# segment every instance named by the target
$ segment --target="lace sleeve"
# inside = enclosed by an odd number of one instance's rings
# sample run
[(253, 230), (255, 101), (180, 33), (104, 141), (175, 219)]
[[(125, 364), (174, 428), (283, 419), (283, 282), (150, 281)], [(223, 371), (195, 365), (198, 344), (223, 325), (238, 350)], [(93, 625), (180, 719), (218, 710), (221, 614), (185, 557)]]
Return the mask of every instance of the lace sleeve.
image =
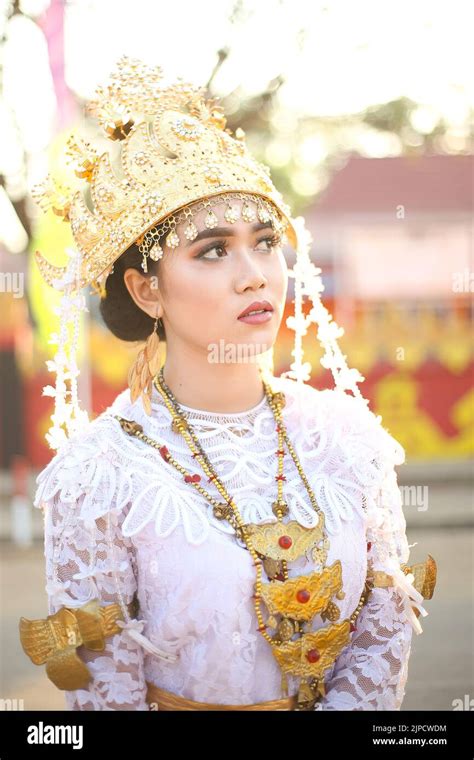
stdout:
[[(120, 498), (116, 499), (113, 466), (103, 453), (80, 443), (63, 455), (57, 455), (38, 479), (39, 485), (35, 505), (42, 507), (44, 514), (44, 546), (49, 614), (54, 614), (62, 607), (76, 608), (93, 599), (99, 599), (100, 606), (118, 603), (123, 611), (133, 600), (137, 587), (134, 555), (130, 540), (123, 536), (121, 527), (125, 514)], [(104, 637), (105, 650), (93, 651), (82, 645), (77, 648), (77, 654), (87, 666), (92, 677), (86, 687), (65, 692), (66, 705), (68, 710), (148, 710), (142, 645), (129, 635), (130, 628), (136, 628), (138, 621), (131, 620), (127, 610), (121, 632)]]
[(406, 525), (395, 465), (403, 463), (405, 456), (403, 448), (381, 425), (373, 413), (369, 412), (369, 428), (364, 430), (364, 440), (377, 448), (377, 453), (372, 462), (379, 474), (375, 486), (369, 487), (367, 503), (371, 505), (368, 511), (367, 534), (368, 570), (382, 571), (390, 575), (394, 581), (390, 587), (374, 587), (356, 622), (356, 629), (351, 636), (351, 643), (341, 652), (326, 683), (326, 694), (316, 706), (314, 710), (399, 710), (404, 697), (413, 630), (420, 634), (422, 630), (413, 608), (424, 616), (428, 614), (421, 604), (423, 598), (413, 585), (414, 575), (405, 575), (400, 566), (408, 561), (409, 549), (406, 533)]

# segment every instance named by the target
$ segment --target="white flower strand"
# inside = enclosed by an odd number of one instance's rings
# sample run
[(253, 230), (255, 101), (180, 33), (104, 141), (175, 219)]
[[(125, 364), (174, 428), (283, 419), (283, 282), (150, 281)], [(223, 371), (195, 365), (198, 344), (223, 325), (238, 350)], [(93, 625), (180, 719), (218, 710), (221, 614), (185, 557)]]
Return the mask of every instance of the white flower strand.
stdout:
[(67, 247), (66, 251), (70, 259), (64, 278), (54, 281), (54, 288), (64, 289), (60, 305), (53, 310), (59, 317), (59, 333), (52, 333), (48, 342), (58, 346), (54, 359), (45, 361), (48, 371), (56, 373), (55, 386), (47, 385), (43, 387), (43, 395), (53, 397), (55, 401), (54, 413), (50, 416), (53, 423), (45, 437), (50, 447), (57, 450), (75, 433), (85, 428), (89, 421), (89, 417), (86, 411), (81, 409), (79, 405), (77, 379), (79, 372), (76, 359), (79, 331), (80, 311), (88, 312), (84, 295), (77, 291), (76, 286), (80, 272), (81, 258), (80, 252)]
[[(282, 373), (282, 377), (289, 377), (300, 383), (309, 382), (311, 375), (311, 363), (303, 360), (302, 337), (307, 334), (307, 329), (312, 322), (318, 326), (317, 336), (325, 352), (319, 363), (324, 367), (331, 370), (337, 388), (342, 391), (350, 391), (368, 405), (368, 400), (363, 397), (357, 384), (365, 380), (358, 370), (347, 366), (346, 355), (342, 354), (337, 339), (344, 334), (344, 330), (333, 320), (332, 316), (322, 303), (320, 294), (324, 289), (321, 277), (321, 268), (317, 267), (311, 262), (310, 255), (312, 236), (305, 226), (304, 217), (300, 216), (293, 220), (297, 236), (296, 262), (288, 276), (295, 278), (295, 314), (287, 318), (286, 325), (295, 332), (294, 348), (292, 352), (294, 359), (288, 372)], [(303, 298), (306, 294), (311, 299), (312, 307), (308, 315), (303, 315)]]

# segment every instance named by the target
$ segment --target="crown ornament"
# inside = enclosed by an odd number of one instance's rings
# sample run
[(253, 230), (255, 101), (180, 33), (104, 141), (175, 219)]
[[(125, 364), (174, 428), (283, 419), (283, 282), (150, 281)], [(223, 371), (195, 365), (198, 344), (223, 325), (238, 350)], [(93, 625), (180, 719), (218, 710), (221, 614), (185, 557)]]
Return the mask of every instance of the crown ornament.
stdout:
[[(33, 197), (43, 209), (52, 208), (55, 214), (70, 224), (75, 244), (81, 255), (81, 267), (76, 284), (77, 290), (89, 284), (97, 288), (110, 271), (116, 259), (149, 230), (173, 214), (199, 201), (226, 194), (243, 193), (261, 201), (258, 212), (268, 211), (268, 203), (292, 245), (296, 248), (297, 236), (289, 208), (273, 184), (267, 167), (255, 160), (247, 149), (244, 132), (239, 127), (234, 137), (226, 125), (226, 119), (215, 98), (206, 99), (204, 88), (190, 85), (179, 79), (174, 85), (164, 86), (161, 67), (152, 67), (141, 61), (124, 56), (120, 59), (108, 85), (98, 87), (94, 98), (87, 106), (87, 111), (95, 117), (110, 145), (108, 150), (98, 151), (79, 135), (74, 134), (68, 139), (67, 154), (75, 166), (75, 174), (86, 182), (84, 189), (69, 191), (57, 187), (49, 176), (32, 190)], [(48, 284), (62, 291), (65, 268), (50, 264), (38, 250), (35, 256), (41, 273)], [(165, 243), (171, 249), (180, 244), (173, 227)], [(190, 219), (185, 235), (190, 240), (198, 233)], [(242, 208), (242, 218), (249, 220), (253, 211), (250, 206)], [(212, 226), (213, 211), (209, 208), (205, 226)], [(233, 211), (229, 201), (225, 219), (231, 222)]]

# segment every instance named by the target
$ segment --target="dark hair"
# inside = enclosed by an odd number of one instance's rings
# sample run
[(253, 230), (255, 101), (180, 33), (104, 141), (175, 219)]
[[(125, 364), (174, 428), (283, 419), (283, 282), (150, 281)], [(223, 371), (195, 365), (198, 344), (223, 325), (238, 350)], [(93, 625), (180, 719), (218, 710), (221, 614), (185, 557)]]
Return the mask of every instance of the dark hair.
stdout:
[[(105, 282), (106, 295), (100, 301), (100, 312), (105, 324), (115, 336), (122, 340), (131, 342), (146, 340), (153, 331), (155, 320), (147, 314), (135, 303), (126, 286), (124, 279), (124, 273), (129, 268), (135, 269), (145, 276), (156, 276), (160, 261), (154, 262), (147, 256), (148, 274), (144, 273), (141, 267), (143, 256), (135, 242), (114, 263), (113, 272), (109, 274)], [(164, 328), (161, 320), (158, 320), (157, 331), (161, 341), (166, 339)], [(158, 242), (162, 246), (162, 237)]]

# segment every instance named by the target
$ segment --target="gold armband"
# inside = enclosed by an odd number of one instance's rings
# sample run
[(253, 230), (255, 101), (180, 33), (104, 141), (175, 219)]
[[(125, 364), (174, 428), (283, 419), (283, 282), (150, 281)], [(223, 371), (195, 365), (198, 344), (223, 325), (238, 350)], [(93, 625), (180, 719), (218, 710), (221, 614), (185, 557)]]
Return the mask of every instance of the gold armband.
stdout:
[[(86, 665), (75, 650), (82, 645), (93, 651), (99, 652), (105, 650), (105, 638), (118, 633), (122, 630), (115, 622), (124, 619), (120, 605), (116, 603), (103, 606), (99, 606), (99, 599), (93, 599), (79, 608), (62, 607), (54, 614), (39, 620), (31, 620), (21, 617), (19, 623), (20, 640), (24, 651), (35, 665), (46, 664), (46, 674), (58, 689), (65, 690), (73, 690), (86, 687), (92, 677)], [(138, 614), (138, 601), (136, 595), (127, 608), (131, 617), (135, 618)]]
[(424, 599), (431, 599), (433, 595), (437, 579), (437, 566), (434, 558), (429, 554), (425, 562), (417, 563), (411, 566), (403, 565), (401, 568), (405, 575), (412, 573), (414, 576), (414, 580), (413, 585), (422, 595)]
[[(428, 554), (427, 559), (423, 562), (410, 565), (402, 564), (401, 569), (406, 576), (411, 572), (414, 576), (413, 587), (426, 599), (431, 599), (433, 595), (437, 579), (437, 566), (433, 557)], [(376, 571), (369, 569), (367, 576), (367, 585), (370, 589), (374, 587), (388, 587), (394, 585), (393, 577), (383, 571)], [(415, 608), (415, 614), (419, 615), (419, 611)]]

